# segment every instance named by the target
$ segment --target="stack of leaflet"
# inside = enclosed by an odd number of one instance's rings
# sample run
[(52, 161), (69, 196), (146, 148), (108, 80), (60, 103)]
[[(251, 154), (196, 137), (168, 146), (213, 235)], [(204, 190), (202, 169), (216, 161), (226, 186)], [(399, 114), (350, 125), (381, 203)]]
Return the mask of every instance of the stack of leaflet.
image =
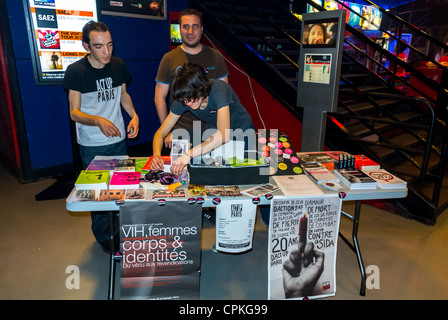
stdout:
[(377, 188), (377, 182), (372, 178), (362, 171), (354, 168), (348, 168), (344, 169), (338, 169), (334, 170), (335, 175), (340, 179), (343, 184), (347, 186), (351, 190), (368, 190)]
[(402, 189), (407, 187), (407, 182), (393, 175), (387, 171), (383, 169), (379, 169), (375, 170), (363, 170), (367, 175), (377, 181), (379, 189)]
[(82, 170), (77, 179), (75, 183), (75, 188), (78, 190), (94, 190), (107, 189), (110, 175), (110, 170)]

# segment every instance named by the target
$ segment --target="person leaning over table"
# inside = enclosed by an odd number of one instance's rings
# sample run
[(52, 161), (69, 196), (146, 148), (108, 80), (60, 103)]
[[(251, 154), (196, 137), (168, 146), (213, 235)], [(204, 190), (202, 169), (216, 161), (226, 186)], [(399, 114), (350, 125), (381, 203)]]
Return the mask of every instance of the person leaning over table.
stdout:
[[(127, 155), (126, 133), (129, 138), (135, 138), (139, 131), (139, 120), (131, 99), (126, 89), (126, 84), (130, 79), (130, 74), (122, 59), (112, 56), (113, 42), (108, 27), (102, 22), (91, 21), (83, 27), (82, 36), (82, 45), (88, 53), (85, 57), (72, 64), (67, 68), (63, 82), (64, 89), (68, 90), (68, 96), (71, 119), (76, 123), (76, 130), (77, 140), (84, 170), (96, 155), (110, 156)], [(107, 212), (96, 212), (91, 214), (92, 220), (92, 232), (104, 251), (109, 251), (109, 222)], [(121, 109), (122, 106), (131, 119), (126, 129)]]
[[(178, 73), (173, 86), (173, 95), (175, 100), (167, 117), (155, 134), (153, 141), (153, 158), (151, 166), (156, 169), (163, 170), (163, 163), (161, 152), (164, 139), (169, 133), (184, 112), (190, 111), (206, 124), (206, 129), (216, 129), (215, 133), (200, 144), (194, 147), (173, 162), (171, 166), (172, 174), (179, 175), (192, 158), (208, 153), (213, 150), (228, 142), (232, 134), (231, 130), (241, 129), (245, 135), (249, 133), (255, 142), (255, 129), (251, 118), (248, 112), (240, 102), (237, 96), (229, 84), (220, 80), (208, 80), (206, 73), (203, 67), (192, 63), (186, 63)], [(247, 146), (252, 142), (250, 137)]]
[[(201, 43), (203, 32), (202, 13), (192, 8), (184, 9), (179, 15), (180, 33), (182, 44), (164, 55), (160, 63), (156, 78), (156, 84), (154, 100), (158, 115), (161, 125), (168, 115), (167, 100), (168, 97), (170, 107), (174, 101), (172, 94), (172, 83), (176, 76), (178, 69), (184, 64), (189, 62), (198, 64), (204, 67), (207, 71), (208, 80), (217, 79), (227, 82), (229, 73), (223, 55), (217, 50)], [(188, 130), (191, 136), (194, 121), (200, 122), (191, 112), (185, 112), (181, 117), (173, 129), (179, 128)], [(170, 148), (171, 145), (172, 135), (168, 135), (165, 139), (165, 147)]]

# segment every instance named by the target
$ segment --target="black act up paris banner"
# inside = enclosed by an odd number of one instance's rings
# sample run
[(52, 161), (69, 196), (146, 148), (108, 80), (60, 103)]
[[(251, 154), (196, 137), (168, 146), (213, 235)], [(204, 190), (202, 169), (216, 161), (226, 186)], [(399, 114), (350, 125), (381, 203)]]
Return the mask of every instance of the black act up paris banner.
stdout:
[(156, 202), (141, 202), (125, 203), (120, 206), (120, 244), (122, 253), (121, 282), (121, 299), (143, 299), (166, 300), (173, 299), (178, 300), (199, 298), (199, 278), (201, 239), (202, 207), (197, 204), (189, 204), (185, 201), (166, 201), (162, 206)]

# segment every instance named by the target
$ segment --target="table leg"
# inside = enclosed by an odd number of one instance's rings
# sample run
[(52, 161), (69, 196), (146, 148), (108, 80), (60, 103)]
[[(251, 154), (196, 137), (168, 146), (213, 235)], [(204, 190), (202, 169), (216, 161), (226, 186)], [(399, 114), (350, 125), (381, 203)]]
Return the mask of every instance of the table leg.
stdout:
[(366, 279), (365, 270), (363, 262), (360, 248), (358, 238), (358, 233), (359, 221), (361, 206), (361, 200), (357, 200), (355, 203), (355, 209), (354, 216), (351, 216), (342, 211), (342, 213), (353, 221), (352, 238), (353, 244), (348, 241), (345, 236), (340, 233), (339, 234), (341, 238), (356, 254), (361, 275), (361, 280), (360, 295), (365, 297), (366, 285)]
[(352, 238), (357, 257), (358, 261), (359, 268), (361, 273), (361, 284), (360, 295), (365, 296), (366, 284), (366, 279), (365, 270), (363, 262), (359, 244), (358, 239), (358, 232), (359, 220), (361, 205), (361, 201), (359, 200), (357, 201), (356, 201), (354, 218), (353, 223)]
[(114, 213), (113, 210), (108, 212), (109, 220), (109, 232), (110, 240), (109, 238), (110, 244), (110, 259), (109, 280), (109, 285), (108, 300), (114, 300), (115, 282), (115, 260), (114, 256), (115, 250), (114, 236), (115, 232)]

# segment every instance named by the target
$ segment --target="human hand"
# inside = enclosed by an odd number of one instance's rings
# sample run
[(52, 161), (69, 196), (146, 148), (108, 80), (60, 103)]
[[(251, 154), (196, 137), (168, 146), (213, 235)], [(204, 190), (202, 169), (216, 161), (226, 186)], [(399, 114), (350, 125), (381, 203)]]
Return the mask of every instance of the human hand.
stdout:
[(130, 122), (127, 128), (128, 138), (132, 138), (130, 139), (137, 137), (139, 130), (139, 122), (138, 117), (134, 117)]
[(190, 161), (190, 157), (188, 155), (184, 154), (178, 158), (172, 163), (171, 167), (171, 171), (173, 174), (178, 176), (181, 175), (184, 168)]
[(98, 117), (97, 122), (98, 127), (99, 127), (103, 134), (107, 137), (117, 137), (115, 136), (121, 137), (121, 135), (120, 131), (112, 122), (107, 119), (102, 117)]
[(164, 166), (164, 161), (162, 157), (160, 156), (153, 156), (153, 157), (150, 164), (151, 165), (151, 169), (156, 170), (163, 170)]
[(164, 142), (164, 144), (166, 148), (171, 148), (172, 140), (172, 134), (170, 133), (165, 137)]
[(291, 251), (289, 259), (284, 262), (283, 267), (283, 282), (286, 298), (291, 298), (304, 297), (310, 295), (323, 271), (324, 265), (324, 260), (325, 256), (323, 252), (315, 251), (313, 242), (303, 243), (299, 242), (297, 250)]

